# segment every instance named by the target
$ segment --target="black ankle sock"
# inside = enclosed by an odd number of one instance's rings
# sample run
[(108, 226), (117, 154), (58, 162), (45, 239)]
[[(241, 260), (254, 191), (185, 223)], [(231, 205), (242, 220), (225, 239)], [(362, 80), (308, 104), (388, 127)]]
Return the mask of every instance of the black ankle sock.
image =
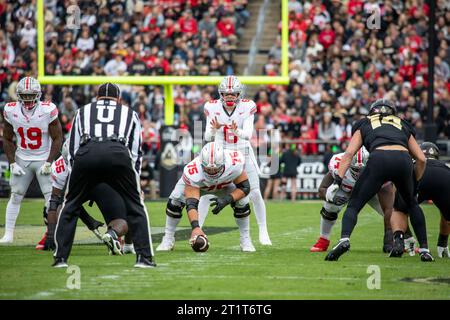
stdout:
[(448, 237), (450, 236), (446, 235), (439, 234), (437, 245), (438, 246), (443, 247), (447, 247), (448, 245)]

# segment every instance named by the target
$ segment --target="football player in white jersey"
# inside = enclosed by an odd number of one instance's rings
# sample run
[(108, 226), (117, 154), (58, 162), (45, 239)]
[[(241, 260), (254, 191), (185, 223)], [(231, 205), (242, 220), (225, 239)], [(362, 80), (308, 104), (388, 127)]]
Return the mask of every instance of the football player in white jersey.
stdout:
[[(31, 77), (24, 77), (19, 82), (16, 89), (18, 101), (6, 104), (4, 111), (4, 117), (5, 121), (3, 142), (5, 151), (10, 167), (11, 175), (10, 179), (11, 191), (11, 196), (7, 205), (6, 214), (5, 233), (0, 243), (12, 243), (16, 220), (19, 214), (21, 202), (35, 174), (47, 204), (49, 200), (52, 186), (50, 175), (52, 162), (60, 152), (62, 141), (62, 129), (58, 117), (58, 109), (52, 102), (40, 102), (41, 92), (41, 87), (38, 81)], [(14, 135), (16, 137), (17, 147), (14, 143)]]
[(175, 243), (175, 234), (176, 228), (182, 217), (182, 211), (185, 206), (192, 227), (191, 242), (195, 241), (196, 237), (204, 234), (199, 224), (198, 217), (198, 206), (200, 197), (205, 194), (211, 194), (215, 196), (212, 200), (213, 214), (217, 214), (226, 206), (230, 204), (234, 211), (234, 216), (240, 232), (240, 245), (243, 252), (255, 252), (250, 236), (249, 220), (250, 210), (248, 197), (250, 186), (247, 175), (244, 169), (244, 158), (240, 151), (223, 149), (222, 144), (212, 142), (205, 145), (202, 149), (201, 154), (185, 166), (182, 176), (176, 185), (169, 198), (166, 209), (166, 219), (165, 234), (160, 245), (155, 250), (160, 251), (168, 251), (173, 250)]
[[(205, 141), (214, 141), (223, 145), (225, 149), (234, 150), (239, 150), (245, 157), (245, 170), (248, 176), (251, 188), (249, 197), (254, 206), (255, 214), (259, 228), (259, 240), (262, 245), (272, 245), (268, 232), (266, 220), (266, 210), (265, 203), (261, 194), (259, 176), (260, 172), (250, 141), (253, 134), (254, 126), (254, 115), (256, 112), (256, 105), (252, 100), (242, 99), (244, 88), (236, 76), (228, 76), (223, 79), (218, 88), (220, 99), (207, 102), (204, 107), (204, 111), (207, 118), (207, 125), (205, 133)], [(199, 207), (201, 225), (202, 225), (208, 213), (207, 207), (208, 201), (202, 197)]]
[[(336, 195), (332, 199), (327, 193), (327, 188), (334, 182), (334, 177), (337, 173), (343, 153), (334, 155), (330, 161), (328, 166), (329, 172), (324, 178), (319, 188), (319, 197), (324, 200), (323, 206), (321, 212), (320, 237), (310, 250), (312, 252), (322, 252), (327, 251), (330, 241), (331, 230), (336, 222), (338, 214), (349, 200), (354, 186), (361, 173), (364, 168), (369, 157), (368, 151), (363, 146), (353, 158), (350, 167), (345, 174), (342, 184)], [(392, 248), (392, 231), (390, 225), (390, 219), (392, 212), (395, 192), (391, 182), (387, 182), (380, 190), (377, 196), (371, 199), (368, 204), (378, 213), (384, 217), (385, 229), (384, 245), (383, 252), (390, 252)]]

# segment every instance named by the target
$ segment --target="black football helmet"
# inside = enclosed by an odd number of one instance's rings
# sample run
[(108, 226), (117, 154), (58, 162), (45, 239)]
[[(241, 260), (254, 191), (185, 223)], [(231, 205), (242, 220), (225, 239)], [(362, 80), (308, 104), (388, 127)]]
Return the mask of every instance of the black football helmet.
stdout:
[(431, 142), (423, 142), (420, 146), (421, 149), (427, 158), (436, 159), (436, 160), (439, 159), (439, 149), (436, 144), (435, 144)]
[(377, 100), (371, 104), (369, 111), (369, 115), (377, 114), (386, 115), (396, 115), (397, 113), (397, 109), (395, 105), (391, 100), (385, 99), (379, 99)]

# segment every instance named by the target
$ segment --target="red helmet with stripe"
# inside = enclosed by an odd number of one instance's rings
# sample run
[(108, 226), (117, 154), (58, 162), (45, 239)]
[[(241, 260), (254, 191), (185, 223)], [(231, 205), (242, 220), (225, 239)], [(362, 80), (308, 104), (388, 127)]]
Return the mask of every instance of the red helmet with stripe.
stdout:
[(18, 99), (26, 109), (31, 110), (35, 107), (40, 98), (42, 93), (40, 84), (36, 78), (30, 77), (23, 77), (19, 82), (16, 88), (16, 92)]
[(365, 166), (369, 157), (369, 153), (363, 145), (357, 152), (354, 156), (351, 162), (350, 169), (352, 175), (356, 178), (360, 173)]
[(214, 142), (210, 142), (204, 146), (201, 152), (201, 164), (204, 174), (205, 172), (206, 177), (212, 179), (216, 179), (221, 176), (224, 171), (225, 167), (225, 161), (224, 150), (221, 144)]
[(218, 89), (221, 101), (224, 106), (229, 108), (234, 107), (238, 104), (243, 95), (244, 87), (236, 76), (231, 75), (225, 77), (219, 85)]

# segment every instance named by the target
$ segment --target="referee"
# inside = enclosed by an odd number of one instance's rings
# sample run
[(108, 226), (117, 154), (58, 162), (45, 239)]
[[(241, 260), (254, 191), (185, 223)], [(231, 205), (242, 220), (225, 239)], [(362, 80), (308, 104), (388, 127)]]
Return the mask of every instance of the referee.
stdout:
[[(75, 115), (70, 133), (69, 152), (69, 163), (72, 169), (69, 177), (63, 205), (56, 229), (55, 238), (56, 246), (53, 267), (67, 267), (67, 262), (73, 242), (78, 218), (79, 207), (87, 200), (90, 190), (100, 183), (107, 183), (121, 195), (124, 201), (127, 213), (127, 217), (136, 253), (136, 262), (135, 267), (146, 268), (155, 267), (148, 215), (146, 208), (140, 196), (140, 185), (139, 178), (141, 166), (141, 125), (137, 114), (129, 108), (120, 104), (120, 90), (116, 84), (106, 83), (99, 87), (96, 101), (79, 109)], [(117, 243), (117, 236), (113, 229), (109, 229), (108, 233), (113, 244)]]

